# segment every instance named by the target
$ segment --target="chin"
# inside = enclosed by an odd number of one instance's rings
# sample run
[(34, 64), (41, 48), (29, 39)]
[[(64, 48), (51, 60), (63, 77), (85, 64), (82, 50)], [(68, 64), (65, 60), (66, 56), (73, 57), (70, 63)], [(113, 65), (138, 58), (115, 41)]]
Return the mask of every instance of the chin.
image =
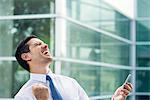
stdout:
[(53, 60), (52, 58), (44, 58), (42, 62), (48, 63), (51, 64)]
[(53, 60), (53, 58), (51, 57), (49, 59), (51, 63)]
[(53, 57), (49, 55), (45, 55), (41, 56), (43, 58), (43, 60), (52, 62), (53, 61)]
[(47, 57), (46, 59), (51, 62), (53, 61), (53, 58), (51, 57)]

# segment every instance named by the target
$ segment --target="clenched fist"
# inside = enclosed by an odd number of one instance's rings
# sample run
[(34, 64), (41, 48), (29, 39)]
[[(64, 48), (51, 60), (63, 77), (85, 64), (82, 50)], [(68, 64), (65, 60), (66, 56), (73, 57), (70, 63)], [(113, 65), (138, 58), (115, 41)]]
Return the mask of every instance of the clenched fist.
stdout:
[(32, 86), (32, 92), (34, 96), (35, 96), (37, 100), (49, 100), (49, 97), (50, 95), (48, 87), (42, 84), (37, 84), (39, 83), (35, 84)]

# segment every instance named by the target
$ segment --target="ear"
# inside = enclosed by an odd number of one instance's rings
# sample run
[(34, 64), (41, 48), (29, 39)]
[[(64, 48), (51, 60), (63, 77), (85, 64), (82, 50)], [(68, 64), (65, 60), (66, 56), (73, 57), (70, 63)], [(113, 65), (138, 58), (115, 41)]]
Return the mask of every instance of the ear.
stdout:
[(31, 57), (29, 53), (23, 53), (22, 55), (21, 53), (21, 58), (26, 61), (31, 61)]

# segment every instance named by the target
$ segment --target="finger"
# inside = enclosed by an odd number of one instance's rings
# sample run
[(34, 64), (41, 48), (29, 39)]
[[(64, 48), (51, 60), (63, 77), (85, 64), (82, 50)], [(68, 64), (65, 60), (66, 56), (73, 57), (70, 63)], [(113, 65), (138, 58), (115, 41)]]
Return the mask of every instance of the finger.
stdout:
[[(123, 91), (119, 93), (121, 94), (120, 95), (125, 99), (127, 96)], [(122, 99), (121, 98), (121, 100), (122, 100)]]
[(119, 95), (121, 91), (123, 88), (122, 86), (118, 88), (115, 93), (117, 95)]
[(126, 90), (130, 91), (132, 90), (132, 88), (129, 84), (125, 84), (124, 87), (124, 89), (128, 89)]
[(40, 83), (32, 85), (32, 91), (34, 92), (35, 91), (39, 91), (43, 90), (48, 91), (48, 87), (43, 84)]
[(133, 87), (131, 83), (125, 83), (129, 85), (132, 90), (133, 88)]
[(48, 87), (45, 85), (40, 83), (36, 83), (31, 86), (33, 87)]
[(130, 92), (131, 91), (125, 90), (127, 89), (122, 89), (121, 92), (127, 96)]

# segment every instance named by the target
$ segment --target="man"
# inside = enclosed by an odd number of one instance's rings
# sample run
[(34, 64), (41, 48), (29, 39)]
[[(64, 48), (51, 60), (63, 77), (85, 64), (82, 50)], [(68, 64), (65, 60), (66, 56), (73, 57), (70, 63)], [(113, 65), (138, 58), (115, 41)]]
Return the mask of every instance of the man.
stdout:
[(50, 96), (49, 91), (48, 87), (42, 84), (34, 84), (32, 87), (32, 92), (36, 99), (39, 100), (49, 100), (49, 94)]
[[(51, 64), (52, 60), (52, 56), (49, 51), (48, 45), (46, 44), (35, 36), (30, 36), (21, 41), (17, 48), (15, 55), (16, 58), (19, 64), (25, 69), (30, 72), (30, 78), (28, 82), (22, 87), (15, 97), (15, 100), (36, 100), (36, 99), (32, 92), (32, 88), (33, 84), (38, 83), (40, 83), (46, 86), (48, 86), (50, 94), (51, 94), (49, 98), (51, 100), (89, 100), (88, 96), (87, 95), (80, 85), (77, 82), (77, 81), (71, 78), (65, 76), (53, 74), (50, 69), (49, 66)], [(132, 89), (132, 88), (131, 84), (125, 84), (124, 86), (117, 89), (113, 97), (114, 100), (124, 100), (129, 93)]]

